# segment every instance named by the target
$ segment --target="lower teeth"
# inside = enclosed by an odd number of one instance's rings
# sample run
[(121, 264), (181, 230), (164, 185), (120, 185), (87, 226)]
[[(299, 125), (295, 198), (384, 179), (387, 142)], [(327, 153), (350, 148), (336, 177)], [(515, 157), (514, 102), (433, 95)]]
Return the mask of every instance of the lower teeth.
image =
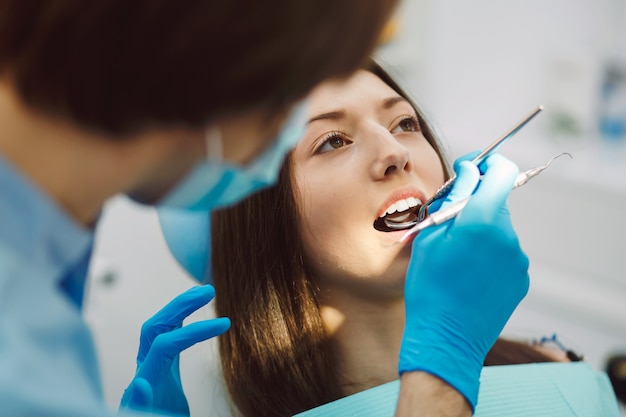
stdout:
[(391, 220), (385, 218), (384, 221), (385, 225), (390, 228), (393, 229), (399, 230), (408, 228), (416, 224), (418, 219), (414, 218), (411, 220), (403, 222), (395, 222)]

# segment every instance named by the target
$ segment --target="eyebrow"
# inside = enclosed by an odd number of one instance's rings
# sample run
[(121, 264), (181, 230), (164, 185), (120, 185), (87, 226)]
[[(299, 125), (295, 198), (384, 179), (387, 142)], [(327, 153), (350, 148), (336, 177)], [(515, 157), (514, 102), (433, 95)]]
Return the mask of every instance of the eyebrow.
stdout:
[(322, 120), (339, 120), (343, 118), (345, 118), (346, 114), (344, 111), (338, 110), (340, 111), (334, 111), (321, 114), (314, 117), (309, 120), (308, 123), (309, 124), (315, 121)]
[[(314, 117), (309, 120), (308, 125), (315, 121), (324, 120), (338, 120), (342, 119), (346, 117), (346, 112), (342, 110), (338, 110), (321, 114)], [(387, 110), (395, 105), (400, 102), (404, 102), (409, 103), (407, 99), (401, 96), (395, 96), (383, 100), (381, 106), (383, 109)]]
[(388, 98), (384, 100), (383, 99), (382, 106), (384, 109), (389, 109), (399, 102), (404, 102), (409, 103), (409, 101), (405, 98), (401, 96), (396, 96), (394, 97)]

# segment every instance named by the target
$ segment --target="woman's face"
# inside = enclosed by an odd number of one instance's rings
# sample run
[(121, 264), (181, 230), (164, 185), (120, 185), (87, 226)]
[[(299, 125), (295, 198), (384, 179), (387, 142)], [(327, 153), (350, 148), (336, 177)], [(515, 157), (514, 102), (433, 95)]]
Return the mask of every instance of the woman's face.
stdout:
[(410, 244), (390, 245), (399, 239), (404, 231), (388, 232), (376, 230), (373, 223), (387, 212), (395, 210), (404, 211), (410, 205), (426, 200), (444, 181), (444, 171), (438, 155), (422, 134), (415, 111), (409, 103), (373, 73), (360, 71), (346, 80), (326, 82), (315, 89), (311, 96), (309, 123), (304, 137), (293, 152), (294, 185), (299, 199), (300, 228), (308, 261), (321, 284), (379, 296), (383, 292), (395, 295), (402, 293), (405, 273), (410, 255)]

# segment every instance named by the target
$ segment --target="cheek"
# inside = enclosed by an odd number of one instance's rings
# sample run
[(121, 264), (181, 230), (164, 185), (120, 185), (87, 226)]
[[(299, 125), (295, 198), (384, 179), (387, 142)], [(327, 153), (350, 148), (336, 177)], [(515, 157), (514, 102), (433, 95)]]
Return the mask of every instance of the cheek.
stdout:
[[(322, 240), (322, 244), (331, 243), (338, 244), (336, 236), (346, 232), (348, 225), (352, 223), (353, 216), (358, 215), (353, 208), (360, 198), (365, 185), (358, 177), (345, 175), (346, 166), (337, 164), (327, 164), (321, 167), (316, 167), (294, 171), (295, 187), (296, 188), (302, 235), (312, 242)], [(355, 172), (358, 168), (352, 167), (351, 172)], [(325, 242), (332, 237), (333, 241)]]
[(424, 145), (415, 150), (413, 160), (416, 171), (426, 187), (428, 192), (432, 194), (435, 191), (442, 185), (445, 180), (445, 173), (441, 162), (434, 148), (424, 140)]
[(371, 240), (363, 238), (364, 231), (360, 220), (354, 218), (360, 216), (355, 212), (354, 205), (360, 195), (353, 192), (363, 187), (354, 185), (350, 187), (346, 184), (339, 182), (335, 179), (330, 185), (327, 181), (314, 182), (311, 177), (305, 183), (301, 183), (298, 189), (300, 194), (299, 203), (299, 226), (306, 258), (313, 271), (319, 278), (332, 279), (351, 274), (352, 264), (362, 264), (358, 260), (363, 250), (360, 242)]
[(329, 186), (319, 188), (309, 188), (306, 193), (301, 193), (300, 219), (300, 228), (303, 241), (309, 259), (325, 260), (335, 253), (339, 253), (340, 248), (347, 237), (345, 228), (347, 221), (347, 206), (342, 199), (341, 193), (332, 191)]

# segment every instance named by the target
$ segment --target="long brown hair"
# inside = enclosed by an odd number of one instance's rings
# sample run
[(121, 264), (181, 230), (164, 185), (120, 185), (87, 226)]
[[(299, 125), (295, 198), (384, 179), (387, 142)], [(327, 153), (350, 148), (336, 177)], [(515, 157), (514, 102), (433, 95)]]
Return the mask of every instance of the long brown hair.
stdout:
[[(334, 400), (343, 396), (336, 370), (336, 359), (322, 323), (316, 285), (312, 275), (307, 270), (298, 228), (296, 202), (298, 197), (292, 186), (291, 161), (288, 157), (275, 186), (250, 197), (234, 207), (215, 212), (212, 221), (212, 241), (213, 281), (216, 291), (215, 305), (218, 316), (229, 316), (232, 323), (231, 330), (218, 338), (224, 376), (229, 393), (239, 411), (245, 416), (288, 416)], [(449, 173), (437, 139), (415, 106), (424, 135), (440, 156), (447, 178)], [(375, 74), (403, 97), (409, 98), (380, 66), (372, 62), (366, 69)], [(507, 345), (498, 350), (500, 354), (493, 364), (499, 364), (510, 349), (519, 348), (525, 351), (527, 346)], [(538, 361), (540, 355), (531, 352), (533, 361)]]
[(204, 127), (212, 118), (258, 108), (266, 108), (277, 114), (305, 94), (320, 81), (333, 76), (347, 75), (361, 65), (375, 46), (381, 31), (399, 0), (273, 0), (270, 8), (266, 2), (253, 0), (187, 0), (183, 2), (168, 0), (117, 0), (95, 1), (73, 0), (0, 0), (0, 75), (11, 81), (24, 102), (35, 109), (66, 118), (83, 126), (121, 135), (149, 127), (180, 126), (195, 128)]

